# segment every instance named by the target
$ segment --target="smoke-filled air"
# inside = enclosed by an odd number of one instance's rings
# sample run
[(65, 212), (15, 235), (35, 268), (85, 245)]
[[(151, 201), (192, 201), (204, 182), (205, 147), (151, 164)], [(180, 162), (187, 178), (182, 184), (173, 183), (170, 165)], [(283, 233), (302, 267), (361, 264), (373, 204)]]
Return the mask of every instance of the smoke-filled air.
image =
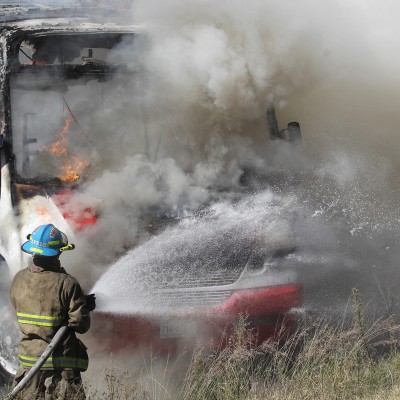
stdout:
[[(71, 86), (62, 99), (22, 96), (14, 105), (23, 109), (27, 103), (50, 110), (46, 123), (36, 121), (38, 137), (57, 131), (60, 112), (74, 117), (69, 122), (70, 139), (85, 160), (80, 188), (68, 201), (69, 214), (88, 208), (97, 215), (97, 223), (75, 234), (76, 251), (62, 255), (63, 266), (81, 281), (86, 290), (97, 294), (98, 311), (122, 315), (159, 313), (183, 300), (171, 298), (171, 304), (159, 302), (155, 290), (202, 279), (202, 274), (218, 265), (245, 263), (255, 254), (262, 258), (285, 256), (287, 267), (295, 268), (304, 284), (304, 311), (344, 314), (353, 287), (359, 287), (373, 311), (378, 314), (398, 306), (398, 261), (400, 254), (399, 160), (400, 94), (399, 4), (392, 0), (337, 0), (326, 2), (315, 0), (183, 0), (135, 0), (132, 4), (117, 2), (138, 30), (134, 40), (122, 43), (108, 55), (106, 61), (127, 63), (130, 77), (98, 85)], [(273, 102), (280, 130), (293, 120), (301, 123), (302, 143), (271, 140), (265, 112)], [(43, 169), (43, 162), (54, 169), (61, 158), (42, 157), (39, 165), (31, 164), (32, 171)]]
[[(107, 114), (121, 113), (114, 132), (98, 132), (98, 139), (107, 143), (107, 160), (111, 167), (104, 168), (103, 159), (98, 163), (102, 170), (86, 184), (78, 200), (100, 209), (100, 225), (87, 247), (93, 281), (106, 271), (93, 288), (105, 310), (117, 312), (141, 311), (136, 287), (145, 287), (154, 268), (169, 269), (174, 262), (193, 268), (193, 253), (204, 266), (212, 256), (218, 261), (218, 253), (208, 252), (211, 240), (217, 248), (228, 246), (225, 237), (231, 235), (230, 249), (240, 247), (244, 236), (253, 237), (256, 231), (266, 242), (266, 246), (296, 248), (297, 265), (311, 289), (305, 292), (313, 308), (337, 307), (340, 313), (353, 285), (366, 286), (366, 297), (386, 304), (396, 291), (387, 285), (396, 276), (399, 232), (397, 139), (398, 114), (396, 30), (392, 4), (384, 6), (375, 2), (337, 1), (326, 4), (315, 1), (285, 2), (267, 1), (221, 1), (217, 3), (205, 1), (136, 1), (132, 8), (132, 20), (144, 29), (134, 44), (120, 50), (131, 62), (135, 77), (125, 96), (111, 102)], [(283, 126), (293, 119), (301, 123), (303, 143), (295, 146), (269, 140), (265, 116), (266, 109), (271, 100), (275, 104), (279, 124)], [(154, 215), (176, 217), (177, 225), (151, 238), (146, 228)], [(195, 213), (210, 204), (219, 210), (213, 222), (203, 213)], [(243, 181), (247, 179), (252, 182), (244, 192)], [(109, 267), (117, 257), (124, 254), (121, 259)], [(338, 303), (330, 301), (337, 293)], [(124, 100), (134, 109), (126, 109)]]

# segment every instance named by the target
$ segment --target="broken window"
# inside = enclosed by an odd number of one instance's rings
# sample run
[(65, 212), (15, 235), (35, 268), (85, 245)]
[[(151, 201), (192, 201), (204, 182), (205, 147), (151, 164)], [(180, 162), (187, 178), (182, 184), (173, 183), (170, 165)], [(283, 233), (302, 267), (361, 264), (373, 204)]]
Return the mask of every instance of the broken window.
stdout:
[[(124, 52), (112, 52), (118, 45), (129, 46), (132, 42), (133, 36), (118, 34), (62, 34), (49, 36), (43, 35), (33, 35), (22, 41), (19, 47), (19, 63), (23, 65), (80, 65), (88, 63), (113, 66), (111, 65), (121, 64)], [(124, 59), (124, 64), (130, 60)]]
[(32, 35), (21, 42), (18, 54), (18, 63), (14, 67), (10, 80), (13, 147), (16, 171), (22, 178), (58, 177), (64, 182), (72, 182), (110, 167), (106, 161), (116, 158), (119, 151), (121, 161), (128, 148), (139, 153), (145, 151), (145, 137), (138, 132), (138, 124), (141, 120), (140, 91), (140, 84), (136, 81), (134, 72), (135, 64), (132, 50), (133, 34), (94, 33), (86, 34)]

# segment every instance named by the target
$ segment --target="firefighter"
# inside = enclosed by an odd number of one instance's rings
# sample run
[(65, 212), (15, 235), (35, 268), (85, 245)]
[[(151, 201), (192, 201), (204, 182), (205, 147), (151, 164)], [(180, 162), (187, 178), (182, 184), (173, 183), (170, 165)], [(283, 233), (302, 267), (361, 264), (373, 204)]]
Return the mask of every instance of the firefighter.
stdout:
[(67, 273), (60, 263), (59, 256), (63, 251), (73, 249), (74, 245), (68, 243), (67, 236), (52, 224), (38, 226), (28, 237), (28, 241), (21, 246), (22, 250), (32, 255), (33, 259), (32, 265), (18, 272), (12, 282), (10, 292), (12, 303), (16, 311), (18, 323), (22, 334), (19, 349), (19, 366), (15, 379), (14, 385), (18, 384), (30, 368), (34, 365), (46, 348), (59, 328), (63, 325), (67, 325), (69, 329), (50, 357), (20, 393), (20, 399), (75, 399), (80, 400), (86, 398), (81, 379), (81, 371), (85, 371), (88, 366), (88, 357), (85, 345), (77, 338), (75, 333), (83, 334), (90, 328), (90, 317), (89, 312), (95, 309), (95, 298), (93, 294), (85, 296), (77, 280)]

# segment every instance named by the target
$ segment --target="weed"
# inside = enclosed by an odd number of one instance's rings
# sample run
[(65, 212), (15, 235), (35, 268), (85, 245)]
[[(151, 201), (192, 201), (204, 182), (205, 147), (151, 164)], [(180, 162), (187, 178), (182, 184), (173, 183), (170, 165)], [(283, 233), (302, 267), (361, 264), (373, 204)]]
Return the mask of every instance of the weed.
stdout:
[(159, 361), (153, 356), (140, 373), (134, 373), (118, 368), (114, 356), (105, 367), (97, 389), (93, 389), (93, 381), (86, 389), (89, 400), (257, 400), (267, 399), (276, 400), (318, 399), (322, 400), (339, 399), (373, 399), (391, 400), (400, 397), (400, 375), (399, 334), (400, 328), (392, 314), (381, 320), (368, 321), (360, 292), (356, 288), (352, 292), (352, 320), (347, 329), (342, 321), (336, 323), (322, 319), (305, 319), (295, 334), (288, 336), (284, 331), (255, 347), (254, 332), (249, 329), (245, 317), (240, 318), (224, 348), (213, 346), (206, 347), (197, 345), (180, 380), (172, 377), (178, 362), (167, 358), (163, 372), (154, 367)]

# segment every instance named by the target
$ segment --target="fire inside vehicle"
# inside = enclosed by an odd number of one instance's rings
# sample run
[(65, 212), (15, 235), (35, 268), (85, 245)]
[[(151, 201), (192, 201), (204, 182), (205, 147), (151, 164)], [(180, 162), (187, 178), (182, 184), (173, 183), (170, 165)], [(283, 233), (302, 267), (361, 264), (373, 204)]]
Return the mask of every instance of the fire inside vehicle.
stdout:
[[(139, 28), (123, 23), (88, 20), (84, 12), (63, 10), (63, 18), (49, 8), (28, 10), (2, 7), (7, 18), (0, 25), (0, 165), (1, 169), (0, 204), (0, 256), (1, 274), (10, 278), (20, 269), (28, 265), (29, 259), (19, 248), (26, 239), (26, 234), (40, 224), (53, 223), (69, 237), (73, 237), (88, 225), (97, 225), (97, 214), (89, 208), (72, 213), (68, 206), (69, 199), (85, 180), (89, 173), (94, 176), (108, 167), (108, 154), (128, 146), (135, 146), (137, 153), (146, 153), (146, 137), (131, 137), (129, 127), (141, 111), (140, 104), (114, 104), (113, 98), (131, 98), (124, 95), (126, 90), (140, 90), (140, 82), (127, 85), (127, 77), (135, 74), (134, 56), (122, 50), (135, 41)], [(293, 270), (278, 270), (274, 267), (280, 258), (256, 260), (247, 252), (231, 252), (227, 241), (222, 264), (206, 268), (197, 281), (190, 277), (190, 267), (177, 285), (164, 279), (165, 275), (159, 270), (160, 280), (154, 279), (154, 288), (158, 290), (160, 307), (168, 305), (169, 314), (163, 309), (163, 318), (108, 313), (98, 314), (94, 319), (94, 333), (106, 322), (119, 337), (118, 345), (135, 346), (147, 344), (166, 348), (182, 337), (196, 337), (200, 324), (214, 337), (219, 336), (243, 314), (247, 315), (260, 340), (270, 336), (284, 324), (290, 327), (296, 325), (290, 313), (302, 304), (302, 286)], [(0, 357), (1, 373), (10, 376), (14, 375), (17, 361), (16, 348), (18, 335), (11, 334), (13, 321), (10, 313), (8, 318), (0, 324)], [(273, 106), (266, 111), (271, 138), (296, 142), (300, 137), (299, 123), (290, 123), (285, 131), (279, 131)], [(112, 133), (117, 128), (122, 131), (123, 142), (114, 141)], [(96, 133), (109, 131), (108, 140), (96, 141)]]

